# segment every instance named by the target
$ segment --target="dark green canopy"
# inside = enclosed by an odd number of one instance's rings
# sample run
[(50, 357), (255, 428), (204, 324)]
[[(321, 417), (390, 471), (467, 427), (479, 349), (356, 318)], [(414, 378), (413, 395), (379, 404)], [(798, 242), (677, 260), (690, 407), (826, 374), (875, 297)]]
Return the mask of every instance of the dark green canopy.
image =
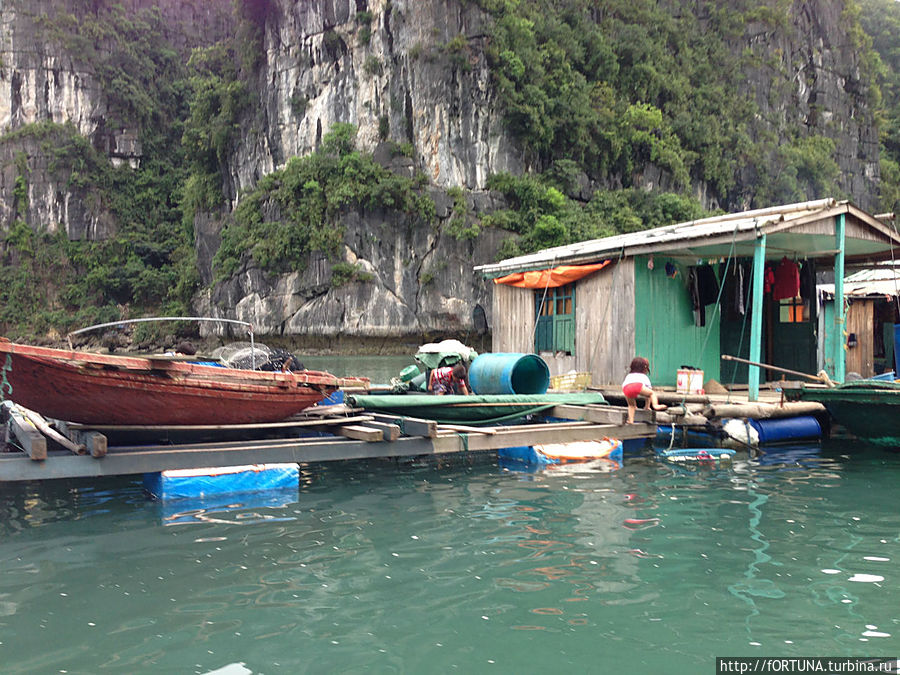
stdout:
[(376, 412), (432, 420), (447, 424), (488, 425), (516, 420), (530, 414), (538, 413), (559, 405), (574, 405), (607, 404), (601, 393), (558, 393), (556, 394), (528, 395), (509, 394), (505, 395), (377, 395), (347, 396), (349, 405)]

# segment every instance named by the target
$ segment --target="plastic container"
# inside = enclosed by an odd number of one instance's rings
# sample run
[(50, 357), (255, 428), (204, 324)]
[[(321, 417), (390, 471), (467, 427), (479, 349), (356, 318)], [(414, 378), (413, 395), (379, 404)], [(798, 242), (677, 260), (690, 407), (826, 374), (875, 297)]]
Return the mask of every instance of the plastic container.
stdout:
[(684, 369), (677, 369), (676, 392), (681, 393), (698, 394), (703, 393), (704, 374), (704, 370)]
[(144, 474), (143, 484), (145, 489), (159, 500), (191, 498), (202, 498), (214, 495), (260, 491), (287, 488), (296, 488), (299, 484), (299, 469), (296, 463), (278, 463), (276, 464), (261, 464), (216, 468), (173, 470)]
[(421, 373), (417, 365), (409, 365), (401, 370), (400, 375), (400, 380), (403, 382), (409, 382)]
[(759, 444), (805, 439), (816, 439), (822, 436), (821, 426), (816, 418), (812, 416), (799, 416), (797, 417), (756, 420), (751, 420), (750, 424), (759, 433)]
[(471, 388), (477, 394), (525, 394), (538, 395), (546, 393), (550, 382), (549, 368), (542, 358), (534, 354), (512, 353), (489, 353), (476, 356), (469, 369), (468, 377)]

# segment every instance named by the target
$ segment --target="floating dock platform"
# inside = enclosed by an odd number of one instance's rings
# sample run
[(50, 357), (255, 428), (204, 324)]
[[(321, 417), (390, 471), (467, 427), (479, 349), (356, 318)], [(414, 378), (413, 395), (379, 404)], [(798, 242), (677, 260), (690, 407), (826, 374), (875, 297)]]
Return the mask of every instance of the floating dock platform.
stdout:
[[(408, 417), (367, 413), (342, 406), (315, 407), (285, 422), (250, 425), (215, 425), (168, 427), (86, 425), (47, 420), (18, 406), (3, 405), (8, 418), (3, 428), (6, 437), (0, 452), (0, 482), (142, 474), (178, 469), (192, 469), (278, 463), (302, 463), (381, 458), (394, 458), (496, 450), (508, 447), (593, 440), (611, 436), (620, 440), (655, 437), (658, 425), (653, 414), (639, 410), (636, 424), (625, 424), (626, 408), (606, 405), (558, 406), (545, 411), (546, 422), (492, 427), (470, 427)], [(133, 439), (153, 439), (137, 443)]]

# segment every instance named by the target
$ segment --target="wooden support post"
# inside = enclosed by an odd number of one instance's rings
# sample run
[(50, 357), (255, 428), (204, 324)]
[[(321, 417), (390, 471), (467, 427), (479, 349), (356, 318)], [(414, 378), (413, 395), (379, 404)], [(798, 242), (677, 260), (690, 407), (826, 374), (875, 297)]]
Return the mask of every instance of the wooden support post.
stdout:
[(99, 432), (93, 431), (89, 431), (82, 434), (81, 442), (85, 445), (91, 456), (98, 459), (106, 456), (108, 446), (107, 437)]
[(47, 456), (47, 446), (46, 439), (31, 421), (15, 407), (10, 407), (9, 412), (10, 417), (8, 422), (10, 434), (15, 437), (25, 452), (33, 460), (45, 460)]

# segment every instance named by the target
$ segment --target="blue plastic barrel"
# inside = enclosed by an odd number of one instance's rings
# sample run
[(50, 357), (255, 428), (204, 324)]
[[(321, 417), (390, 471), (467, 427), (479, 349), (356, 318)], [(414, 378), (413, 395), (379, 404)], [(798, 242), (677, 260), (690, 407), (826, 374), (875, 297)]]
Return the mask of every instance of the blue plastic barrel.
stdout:
[(486, 353), (476, 357), (469, 368), (468, 377), (471, 388), (477, 394), (545, 394), (550, 382), (549, 368), (542, 358), (534, 354), (512, 353)]
[(817, 419), (812, 416), (800, 416), (787, 418), (751, 420), (750, 424), (758, 431), (760, 444), (803, 439), (816, 439), (821, 437), (822, 433), (821, 427)]

